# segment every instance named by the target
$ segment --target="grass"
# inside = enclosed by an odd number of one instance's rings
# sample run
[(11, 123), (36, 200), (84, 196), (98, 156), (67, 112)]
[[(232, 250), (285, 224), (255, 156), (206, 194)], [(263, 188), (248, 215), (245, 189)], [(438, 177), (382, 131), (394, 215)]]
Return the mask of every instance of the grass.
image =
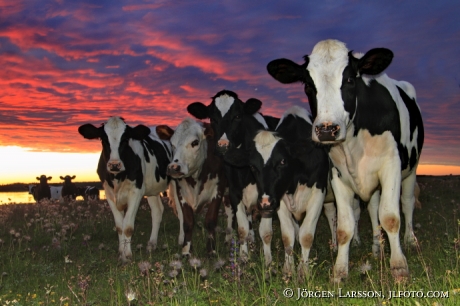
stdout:
[[(177, 242), (178, 222), (171, 209), (166, 207), (161, 226), (157, 249), (150, 254), (146, 249), (151, 227), (149, 207), (143, 199), (136, 220), (136, 227), (132, 243), (134, 260), (128, 265), (120, 266), (117, 260), (118, 240), (109, 206), (103, 201), (86, 203), (79, 201), (63, 205), (56, 203), (4, 205), (0, 206), (0, 305), (259, 305), (458, 305), (460, 301), (460, 177), (418, 177), (422, 187), (421, 198), (422, 208), (414, 211), (414, 223), (418, 244), (416, 248), (405, 250), (411, 274), (408, 282), (395, 282), (389, 270), (389, 248), (383, 235), (381, 256), (376, 259), (371, 255), (372, 233), (367, 212), (362, 212), (360, 224), (361, 246), (350, 248), (350, 269), (348, 279), (339, 285), (332, 284), (329, 280), (335, 256), (329, 246), (330, 234), (325, 216), (321, 216), (311, 254), (310, 275), (300, 282), (295, 275), (287, 277), (281, 273), (284, 256), (278, 221), (273, 221), (275, 236), (272, 241), (273, 263), (268, 267), (264, 266), (260, 239), (250, 246), (252, 259), (247, 263), (240, 262), (236, 235), (231, 245), (224, 244), (225, 220), (223, 210), (218, 223), (221, 227), (217, 244), (217, 257), (206, 256), (206, 233), (203, 216), (197, 216), (194, 233), (192, 258), (182, 258)], [(416, 296), (421, 293), (438, 296), (432, 298)], [(283, 295), (289, 292), (292, 288), (293, 298), (287, 298)], [(390, 291), (401, 297), (388, 299)], [(300, 257), (300, 248), (294, 250)], [(365, 298), (357, 295), (373, 295)]]

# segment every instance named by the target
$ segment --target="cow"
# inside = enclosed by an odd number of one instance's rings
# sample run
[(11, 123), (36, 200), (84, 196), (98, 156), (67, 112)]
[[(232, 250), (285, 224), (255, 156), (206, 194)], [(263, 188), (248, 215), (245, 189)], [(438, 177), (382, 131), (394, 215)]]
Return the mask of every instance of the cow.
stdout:
[(44, 199), (50, 199), (51, 197), (50, 186), (48, 185), (48, 181), (52, 179), (52, 177), (46, 177), (46, 175), (41, 175), (40, 177), (36, 177), (36, 179), (41, 182), (35, 187), (33, 192), (34, 198), (37, 202), (39, 202)]
[(412, 218), (414, 206), (414, 191), (416, 180), (416, 171), (424, 140), (424, 130), (421, 113), (416, 100), (415, 88), (409, 83), (390, 79), (384, 71), (391, 63), (394, 52), (385, 48), (375, 48), (364, 54), (353, 54), (344, 43), (336, 40), (325, 40), (316, 44), (311, 54), (304, 57), (305, 62), (300, 65), (288, 59), (279, 59), (271, 61), (267, 66), (268, 73), (280, 82), (286, 84), (300, 82), (304, 83), (304, 91), (308, 98), (313, 117), (312, 140), (318, 143), (330, 146), (329, 155), (333, 164), (331, 184), (337, 200), (338, 220), (337, 229), (338, 251), (332, 281), (339, 282), (348, 275), (349, 244), (353, 235), (354, 225), (351, 205), (354, 193), (371, 206), (378, 207), (378, 217), (382, 227), (387, 233), (391, 251), (390, 268), (395, 279), (405, 279), (409, 274), (407, 262), (401, 248), (399, 237), (400, 221), (399, 199), (405, 216), (405, 231), (404, 240), (406, 244), (412, 244), (415, 240), (412, 229)]
[[(194, 223), (194, 213), (200, 211), (206, 204), (208, 208), (205, 219), (205, 227), (208, 233), (207, 238), (207, 251), (209, 255), (215, 253), (215, 229), (217, 225), (218, 214), (222, 202), (228, 195), (227, 181), (224, 171), (223, 160), (215, 154), (216, 141), (214, 139), (214, 134), (210, 124), (198, 122), (190, 118), (185, 118), (174, 131), (166, 126), (157, 126), (156, 131), (160, 138), (169, 138), (173, 149), (173, 155), (172, 162), (168, 165), (167, 172), (176, 182), (176, 191), (169, 196), (174, 196), (181, 228), (180, 232), (185, 234), (179, 236), (179, 242), (182, 246), (182, 256), (189, 256), (192, 248), (191, 240)], [(226, 233), (230, 234), (232, 230), (232, 213), (231, 211)], [(174, 133), (171, 138), (170, 131)]]
[[(51, 195), (50, 199), (55, 200), (60, 200), (61, 198), (62, 190), (62, 186), (49, 186)], [(34, 195), (34, 193), (36, 186), (35, 184), (29, 184), (27, 187), (29, 191), (29, 194)], [(35, 197), (33, 198), (36, 200), (37, 200)]]
[(62, 188), (62, 198), (67, 201), (76, 199), (77, 196), (79, 192), (77, 187), (75, 183), (71, 181), (77, 177), (74, 174), (72, 177), (68, 175), (64, 176), (60, 176), (60, 179), (65, 181), (64, 182)]
[(84, 124), (78, 128), (79, 133), (86, 139), (100, 139), (102, 143), (102, 150), (98, 165), (97, 172), (105, 191), (106, 197), (114, 217), (119, 239), (119, 247), (120, 259), (123, 264), (127, 263), (132, 259), (131, 240), (134, 229), (135, 217), (142, 198), (146, 196), (151, 209), (152, 225), (152, 230), (148, 245), (149, 250), (155, 249), (157, 242), (159, 228), (164, 208), (159, 194), (167, 189), (169, 181), (166, 172), (167, 166), (171, 160), (171, 147), (169, 141), (159, 139), (154, 130), (144, 125), (139, 125), (132, 127), (126, 124), (123, 118), (114, 116), (109, 118), (107, 122), (99, 127), (89, 124)]
[(78, 187), (78, 195), (83, 197), (85, 201), (87, 201), (91, 200), (92, 201), (101, 199), (100, 198), (100, 192), (98, 188), (94, 186), (87, 186), (85, 187)]
[[(187, 111), (196, 118), (201, 120), (209, 118), (217, 141), (216, 151), (223, 156), (226, 161), (224, 166), (229, 186), (229, 197), (232, 208), (236, 213), (240, 246), (240, 255), (243, 260), (248, 259), (248, 240), (253, 240), (254, 235), (252, 231), (250, 215), (253, 210), (257, 208), (257, 189), (254, 177), (249, 167), (235, 167), (228, 160), (228, 154), (232, 155), (234, 150), (245, 150), (248, 143), (259, 129), (274, 129), (280, 118), (264, 116), (258, 112), (261, 107), (262, 102), (254, 98), (249, 99), (245, 102), (239, 99), (238, 95), (232, 91), (224, 90), (216, 94), (208, 106), (198, 101), (187, 106)], [(259, 229), (259, 234), (263, 243), (265, 263), (268, 265), (272, 261), (272, 257), (270, 248), (272, 236), (272, 214), (262, 216)], [(290, 215), (288, 211), (284, 210), (281, 212)]]

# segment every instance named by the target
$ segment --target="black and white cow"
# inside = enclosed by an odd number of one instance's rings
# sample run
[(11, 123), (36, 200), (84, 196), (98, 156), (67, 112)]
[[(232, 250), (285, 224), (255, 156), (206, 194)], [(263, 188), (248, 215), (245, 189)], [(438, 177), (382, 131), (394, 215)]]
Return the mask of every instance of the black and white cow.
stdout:
[(82, 196), (83, 197), (85, 201), (90, 201), (99, 200), (100, 198), (100, 193), (99, 189), (95, 186), (87, 186), (85, 187), (79, 187), (78, 190), (78, 195)]
[(50, 187), (48, 184), (48, 180), (52, 179), (51, 175), (50, 177), (46, 177), (46, 175), (41, 175), (40, 177), (36, 177), (36, 179), (41, 182), (35, 187), (33, 191), (34, 199), (38, 202), (44, 199), (49, 199), (51, 198), (51, 194)]
[(65, 176), (60, 176), (60, 179), (65, 181), (64, 182), (62, 188), (62, 197), (66, 200), (75, 200), (78, 194), (78, 189), (75, 183), (71, 181), (77, 177), (75, 175), (71, 176), (67, 175)]
[[(245, 149), (259, 129), (274, 129), (279, 119), (268, 116), (263, 116), (258, 112), (263, 102), (252, 98), (244, 102), (239, 99), (235, 92), (224, 90), (219, 92), (212, 98), (212, 102), (208, 105), (198, 102), (190, 104), (187, 109), (189, 113), (199, 119), (210, 119), (211, 125), (214, 131), (217, 142), (217, 151), (224, 155), (224, 160), (228, 158), (228, 154), (233, 155), (232, 151)], [(236, 215), (240, 245), (240, 255), (245, 259), (248, 255), (248, 240), (254, 240), (250, 216), (253, 210), (257, 208), (257, 189), (254, 178), (249, 167), (234, 167), (229, 163), (225, 163), (225, 171), (228, 181), (230, 202)], [(261, 219), (259, 233), (264, 245), (265, 263), (269, 264), (272, 260), (270, 247), (272, 236), (271, 215)]]
[(159, 139), (154, 130), (142, 125), (130, 128), (121, 117), (112, 117), (99, 128), (91, 124), (81, 125), (78, 130), (81, 135), (88, 139), (100, 139), (102, 143), (102, 151), (99, 161), (97, 172), (104, 188), (107, 200), (113, 213), (119, 238), (119, 247), (120, 259), (124, 264), (132, 258), (131, 239), (134, 229), (135, 217), (142, 197), (146, 196), (151, 209), (152, 223), (152, 232), (148, 244), (150, 251), (156, 247), (159, 228), (164, 208), (159, 194), (167, 189), (169, 180), (166, 174), (166, 169), (172, 157), (170, 143)]
[[(326, 197), (329, 180), (330, 164), (328, 154), (325, 148), (317, 145), (311, 140), (311, 117), (306, 109), (295, 106), (287, 110), (282, 117), (275, 132), (263, 130), (257, 133), (249, 150), (246, 154), (248, 165), (254, 174), (258, 191), (258, 201), (262, 211), (281, 211), (286, 209), (293, 214), (298, 221), (302, 221), (297, 238), (302, 248), (302, 256), (298, 271), (300, 277), (308, 273), (308, 261), (318, 219), (323, 206), (332, 232), (332, 244), (336, 245), (336, 229), (335, 224), (336, 212), (333, 195), (329, 185), (329, 194), (326, 202)], [(290, 218), (283, 213), (279, 213), (283, 241), (286, 251), (286, 261), (283, 269), (286, 274), (292, 272), (295, 235), (295, 229)]]
[[(62, 186), (50, 186), (49, 185), (51, 198), (49, 199), (56, 200), (60, 200), (62, 196)], [(31, 184), (27, 186), (27, 188), (29, 191), (28, 193), (34, 196), (35, 195), (34, 193), (36, 187), (38, 187), (34, 184)], [(33, 198), (36, 200), (37, 200), (35, 197)]]
[[(217, 225), (218, 215), (221, 204), (228, 192), (227, 181), (224, 171), (222, 158), (215, 154), (216, 141), (214, 139), (214, 134), (210, 124), (198, 122), (190, 118), (185, 118), (174, 131), (166, 126), (157, 126), (156, 130), (160, 138), (169, 136), (173, 151), (172, 162), (168, 165), (167, 174), (176, 181), (176, 192), (170, 194), (174, 199), (180, 223), (180, 231), (179, 242), (182, 246), (182, 255), (190, 255), (191, 247), (192, 232), (194, 225), (194, 213), (200, 211), (206, 204), (208, 208), (205, 219), (205, 227), (208, 231), (207, 242), (207, 250), (209, 255), (215, 253), (215, 229)], [(232, 222), (232, 212), (230, 206), (226, 213), (230, 215), (227, 231), (228, 236), (231, 240)], [(171, 138), (171, 132), (174, 133)]]
[(423, 144), (424, 132), (421, 113), (416, 101), (415, 89), (410, 83), (390, 79), (384, 72), (391, 62), (393, 54), (390, 50), (383, 48), (372, 49), (363, 55), (353, 55), (342, 42), (335, 40), (326, 40), (317, 43), (310, 55), (304, 57), (306, 63), (299, 65), (287, 59), (274, 60), (267, 65), (268, 72), (277, 80), (285, 84), (299, 81), (304, 84), (304, 91), (308, 97), (314, 120), (312, 134), (312, 140), (331, 146), (329, 155), (333, 163), (331, 183), (337, 200), (338, 212), (338, 253), (334, 271), (333, 280), (337, 282), (348, 275), (348, 260), (349, 244), (353, 235), (354, 223), (351, 205), (354, 194), (378, 208), (378, 215), (381, 225), (387, 234), (391, 250), (390, 267), (395, 278), (408, 276), (408, 264), (400, 246), (399, 233), (400, 226), (399, 199), (401, 201), (406, 223), (404, 241), (411, 244), (414, 240), (412, 228), (412, 217), (414, 205), (414, 188), (416, 181), (416, 170)]

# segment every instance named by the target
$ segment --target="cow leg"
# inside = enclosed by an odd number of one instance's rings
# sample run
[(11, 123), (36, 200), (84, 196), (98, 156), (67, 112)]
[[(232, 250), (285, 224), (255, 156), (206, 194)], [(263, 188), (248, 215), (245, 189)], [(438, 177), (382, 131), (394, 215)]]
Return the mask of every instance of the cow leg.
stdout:
[[(302, 224), (299, 230), (299, 240), (302, 250), (302, 259), (299, 264), (298, 271), (298, 275), (299, 279), (301, 279), (308, 275), (309, 261), (309, 255), (310, 251), (313, 241), (316, 227), (321, 211), (323, 205), (324, 199), (325, 194), (319, 189), (313, 187), (311, 191), (311, 195), (306, 205), (306, 215)], [(298, 207), (298, 204), (295, 205)]]
[[(124, 240), (123, 229), (123, 225), (124, 213), (123, 211), (119, 211), (115, 202), (115, 195), (112, 189), (104, 186), (107, 201), (111, 209), (114, 219), (116, 230), (118, 234), (119, 242), (119, 259), (123, 262), (124, 246), (125, 238)], [(108, 184), (104, 183), (104, 185)]]
[(250, 242), (255, 242), (255, 235), (253, 227), (253, 217), (252, 213), (248, 213), (246, 216), (247, 220), (248, 220), (249, 228), (247, 239)]
[(401, 204), (405, 219), (405, 225), (404, 242), (406, 246), (414, 246), (416, 240), (413, 231), (412, 223), (413, 219), (413, 213), (416, 199), (414, 193), (416, 182), (416, 173), (415, 171), (402, 181)]
[(354, 246), (358, 246), (361, 244), (361, 240), (359, 234), (359, 228), (358, 226), (360, 218), (361, 211), (360, 204), (360, 200), (356, 197), (355, 197), (352, 202), (353, 206), (352, 206), (355, 223), (353, 239), (353, 242), (352, 242)]
[(337, 234), (336, 236), (337, 230), (337, 210), (335, 205), (332, 201), (328, 203), (324, 203), (323, 205), (324, 209), (325, 216), (326, 215), (331, 232), (331, 237), (332, 237), (331, 241), (332, 247), (334, 252), (337, 251), (337, 238), (336, 240)]
[(183, 215), (184, 215), (183, 226), (184, 230), (184, 240), (182, 248), (182, 255), (185, 256), (190, 256), (191, 248), (192, 248), (191, 243), (194, 224), (194, 213), (191, 207), (186, 203), (181, 203)]
[(161, 222), (164, 209), (164, 208), (163, 204), (159, 195), (155, 196), (146, 197), (149, 204), (151, 210), (152, 224), (152, 230), (150, 238), (147, 247), (147, 251), (151, 251), (155, 250), (157, 244), (158, 238), (158, 234)]
[(232, 209), (230, 204), (228, 196), (225, 196), (224, 199), (224, 207), (227, 218), (227, 227), (225, 231), (225, 241), (226, 243), (230, 243), (231, 240), (233, 235), (233, 225), (235, 217)]
[(134, 224), (136, 215), (140, 204), (140, 200), (142, 199), (143, 193), (140, 189), (136, 189), (136, 191), (132, 193), (128, 200), (126, 212), (123, 221), (122, 244), (120, 247), (121, 249), (121, 260), (123, 264), (128, 263), (132, 258), (131, 241), (132, 235), (134, 231)]
[(236, 218), (237, 218), (238, 228), (238, 232), (240, 247), (240, 255), (243, 260), (247, 260), (248, 258), (248, 244), (247, 246), (249, 231), (249, 222), (248, 217), (245, 211), (245, 207), (242, 202), (240, 202), (237, 207)]
[[(388, 238), (391, 252), (390, 261), (390, 267), (394, 278), (398, 279), (402, 277), (407, 277), (409, 273), (406, 259), (402, 251), (399, 237), (400, 221), (399, 204), (401, 180), (400, 163), (396, 162), (390, 166), (384, 165), (380, 172), (380, 180), (382, 188), (379, 210), (379, 217), (382, 228), (386, 231)], [(395, 157), (394, 159), (399, 161), (399, 157)]]
[(378, 209), (380, 201), (380, 191), (378, 190), (376, 191), (375, 191), (373, 195), (372, 195), (367, 207), (370, 217), (372, 226), (373, 234), (373, 239), (372, 252), (374, 257), (378, 257), (380, 253), (380, 240), (381, 232), (378, 217)]
[(184, 218), (182, 210), (182, 207), (178, 196), (180, 192), (175, 180), (171, 180), (169, 184), (168, 190), (169, 200), (169, 206), (174, 209), (176, 213), (179, 220), (179, 228), (178, 245), (181, 246), (184, 244)]
[(207, 251), (210, 256), (216, 253), (215, 251), (216, 245), (216, 240), (215, 229), (217, 225), (218, 216), (221, 202), (222, 202), (222, 198), (219, 194), (216, 198), (212, 199), (211, 203), (209, 204), (205, 219), (205, 226), (207, 230), (208, 234), (207, 241)]
[(262, 217), (260, 222), (259, 229), (259, 234), (261, 239), (263, 243), (263, 249), (264, 253), (265, 265), (268, 266), (272, 261), (271, 246), (271, 242), (273, 234), (272, 227), (272, 218), (266, 218)]
[(332, 178), (331, 183), (335, 196), (337, 204), (337, 213), (338, 217), (337, 222), (337, 234), (338, 250), (336, 262), (334, 268), (332, 281), (336, 283), (340, 282), (342, 278), (348, 277), (348, 270), (349, 248), (350, 242), (353, 236), (355, 223), (354, 220), (354, 215), (352, 205), (354, 194), (353, 190), (342, 182), (339, 176), (337, 168), (333, 167), (332, 170)]
[(280, 202), (280, 207), (277, 213), (279, 218), (283, 244), (285, 249), (285, 262), (283, 268), (283, 274), (292, 274), (295, 269), (293, 251), (294, 244), (296, 233), (296, 227), (291, 213), (287, 207), (285, 202), (282, 199)]

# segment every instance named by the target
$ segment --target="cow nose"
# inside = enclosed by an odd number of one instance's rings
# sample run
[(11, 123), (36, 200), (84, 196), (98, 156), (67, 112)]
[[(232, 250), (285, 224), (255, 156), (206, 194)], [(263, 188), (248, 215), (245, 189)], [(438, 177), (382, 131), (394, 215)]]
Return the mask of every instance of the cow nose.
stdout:
[(262, 209), (263, 209), (270, 206), (270, 201), (268, 196), (263, 196), (260, 203)]
[(217, 144), (218, 144), (219, 147), (223, 148), (223, 147), (227, 148), (229, 145), (229, 140), (225, 139), (220, 139), (222, 140), (219, 140)]
[(315, 128), (315, 132), (319, 140), (319, 141), (324, 142), (331, 141), (335, 141), (339, 133), (340, 127), (340, 126), (331, 122), (324, 122), (321, 124), (316, 126)]
[(181, 168), (180, 165), (176, 164), (171, 164), (167, 167), (170, 169), (177, 172), (180, 171)]
[(177, 178), (180, 174), (181, 176), (181, 166), (177, 164), (173, 163), (169, 165), (168, 164), (167, 171), (167, 175)]
[(121, 162), (119, 161), (109, 161), (107, 165), (108, 168), (110, 172), (119, 172), (121, 170), (122, 166)]

